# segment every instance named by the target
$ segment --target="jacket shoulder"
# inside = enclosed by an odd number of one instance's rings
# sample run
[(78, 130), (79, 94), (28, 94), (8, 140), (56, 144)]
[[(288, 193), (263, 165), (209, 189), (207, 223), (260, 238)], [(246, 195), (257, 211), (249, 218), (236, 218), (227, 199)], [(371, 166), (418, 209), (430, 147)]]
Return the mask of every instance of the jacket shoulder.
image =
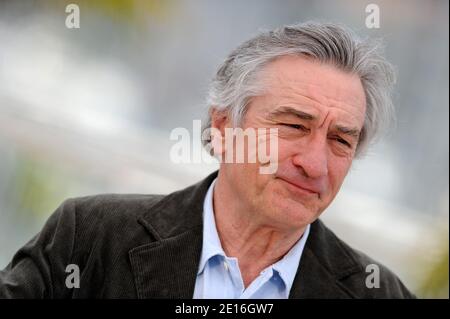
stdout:
[(81, 197), (70, 198), (64, 201), (60, 206), (57, 211), (59, 215), (58, 219), (65, 221), (69, 220), (74, 233), (74, 241), (73, 254), (75, 259), (100, 249), (107, 249), (112, 255), (143, 239), (147, 238), (145, 230), (138, 222), (139, 217), (145, 213), (151, 210), (152, 206), (164, 197), (163, 195), (125, 194), (101, 194)]
[(145, 212), (151, 209), (152, 206), (167, 195), (135, 194), (100, 194), (81, 197), (70, 198), (64, 201), (62, 205), (65, 206), (70, 206), (80, 219), (94, 219), (114, 222), (115, 221), (123, 221), (139, 217), (141, 215)]

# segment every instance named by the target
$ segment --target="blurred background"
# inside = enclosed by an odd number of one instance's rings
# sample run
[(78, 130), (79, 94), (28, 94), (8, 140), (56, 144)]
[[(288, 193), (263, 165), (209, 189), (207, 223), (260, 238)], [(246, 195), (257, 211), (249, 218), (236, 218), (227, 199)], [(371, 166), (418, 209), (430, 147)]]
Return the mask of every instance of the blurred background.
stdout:
[[(368, 1), (352, 0), (328, 1), (271, 0), (221, 1), (201, 0), (127, 1), (111, 0), (83, 1), (0, 1), (0, 269), (4, 268), (17, 250), (39, 231), (48, 217), (65, 198), (100, 193), (167, 193), (198, 181), (217, 168), (217, 164), (174, 164), (169, 159), (170, 148), (175, 142), (169, 139), (171, 130), (177, 127), (192, 129), (192, 120), (205, 117), (205, 96), (209, 80), (229, 51), (258, 31), (296, 22), (315, 20), (344, 23), (362, 35), (385, 38), (387, 58), (397, 67), (399, 76), (394, 98), (398, 119), (396, 127), (361, 160), (356, 161), (337, 199), (322, 216), (325, 222), (345, 241), (391, 268), (419, 298), (448, 298), (449, 202), (449, 28), (448, 0), (419, 1)], [(366, 29), (366, 5), (376, 3), (380, 9), (380, 29)], [(70, 2), (80, 7), (80, 29), (68, 29), (65, 24), (68, 14), (64, 11)]]

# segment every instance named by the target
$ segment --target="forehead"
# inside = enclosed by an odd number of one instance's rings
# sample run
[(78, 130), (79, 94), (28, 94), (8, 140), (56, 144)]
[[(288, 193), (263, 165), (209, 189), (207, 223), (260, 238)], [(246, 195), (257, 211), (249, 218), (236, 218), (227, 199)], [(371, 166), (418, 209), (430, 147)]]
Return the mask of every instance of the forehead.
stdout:
[(348, 73), (341, 70), (332, 65), (324, 64), (306, 57), (300, 56), (284, 56), (272, 62), (266, 67), (262, 73), (262, 77), (266, 87), (266, 93), (273, 101), (270, 108), (275, 108), (279, 106), (289, 106), (298, 108), (302, 110), (311, 112), (315, 115), (319, 117), (331, 112), (342, 120), (351, 120), (362, 127), (364, 120), (366, 105), (364, 91), (360, 80), (357, 75)]

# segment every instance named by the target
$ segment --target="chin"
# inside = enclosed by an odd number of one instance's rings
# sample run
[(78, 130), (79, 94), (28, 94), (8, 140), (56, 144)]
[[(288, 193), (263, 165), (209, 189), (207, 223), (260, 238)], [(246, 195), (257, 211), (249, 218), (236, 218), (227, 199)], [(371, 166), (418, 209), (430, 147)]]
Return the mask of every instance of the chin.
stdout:
[(315, 221), (318, 217), (320, 215), (316, 209), (311, 207), (311, 208), (299, 201), (291, 198), (290, 197), (280, 196), (273, 193), (270, 197), (266, 207), (269, 208), (268, 215), (275, 217), (277, 223), (279, 223), (284, 228), (300, 228)]

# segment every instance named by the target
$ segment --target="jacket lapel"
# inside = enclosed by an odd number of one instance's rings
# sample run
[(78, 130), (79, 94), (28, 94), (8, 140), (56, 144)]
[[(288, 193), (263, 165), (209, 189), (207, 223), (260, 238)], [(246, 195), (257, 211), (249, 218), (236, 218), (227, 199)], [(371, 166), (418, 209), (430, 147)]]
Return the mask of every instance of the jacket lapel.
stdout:
[(320, 220), (316, 220), (311, 226), (311, 231), (301, 258), (299, 267), (292, 286), (289, 297), (291, 299), (345, 299), (355, 297), (344, 286), (340, 281), (347, 276), (361, 270), (357, 263), (345, 251), (339, 244), (335, 236)]
[(289, 299), (345, 299), (351, 297), (338, 284), (336, 279), (328, 270), (324, 268), (310, 250), (305, 249), (302, 256), (302, 260), (289, 295)]
[(134, 248), (129, 251), (130, 262), (135, 281), (138, 298), (192, 298), (193, 296), (202, 247), (203, 231), (203, 202), (207, 191), (211, 183), (217, 176), (217, 171), (199, 183), (185, 189), (166, 196), (147, 211), (138, 221), (147, 229), (154, 241)]
[(135, 278), (135, 282), (137, 290), (138, 298), (192, 298), (197, 274), (198, 262), (200, 258), (202, 243), (202, 228), (199, 227), (174, 237), (166, 239), (150, 244), (138, 247), (130, 251), (130, 259)]

